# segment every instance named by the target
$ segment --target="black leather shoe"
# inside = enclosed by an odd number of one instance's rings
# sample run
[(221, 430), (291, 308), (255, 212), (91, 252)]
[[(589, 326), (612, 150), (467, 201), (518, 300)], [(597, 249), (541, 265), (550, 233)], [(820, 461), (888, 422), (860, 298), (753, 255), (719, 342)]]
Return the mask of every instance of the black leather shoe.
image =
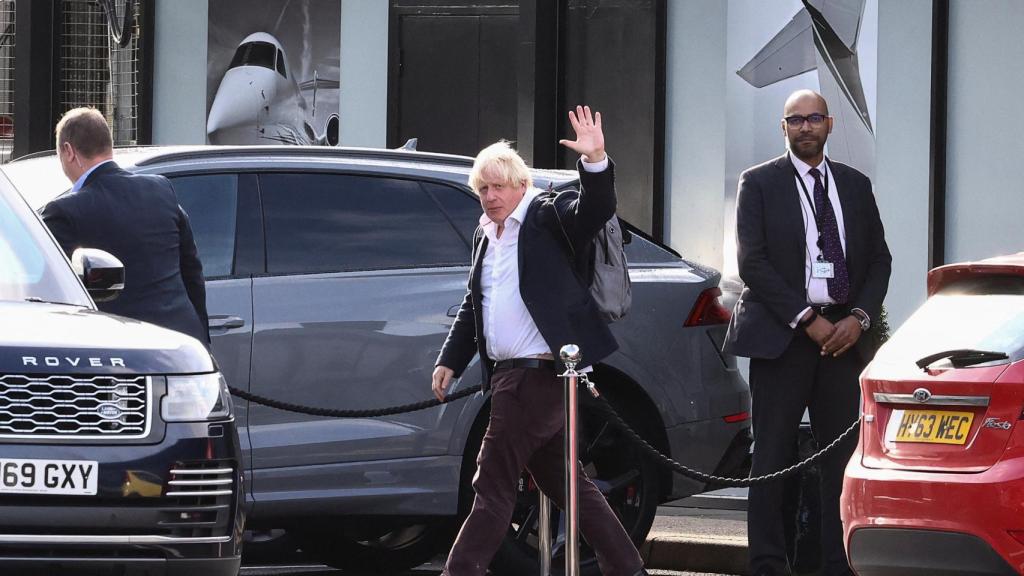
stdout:
[(648, 572), (643, 568), (642, 568), (637, 572), (632, 576), (649, 576)]

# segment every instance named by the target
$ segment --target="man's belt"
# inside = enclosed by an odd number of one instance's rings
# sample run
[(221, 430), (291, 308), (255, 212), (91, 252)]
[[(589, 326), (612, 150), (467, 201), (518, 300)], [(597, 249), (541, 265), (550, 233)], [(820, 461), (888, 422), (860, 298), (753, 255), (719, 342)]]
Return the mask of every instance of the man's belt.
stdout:
[(809, 306), (819, 315), (831, 321), (842, 319), (850, 315), (851, 311), (851, 307), (846, 304), (815, 305), (813, 304)]
[(528, 368), (549, 370), (554, 373), (556, 369), (556, 365), (554, 360), (541, 358), (512, 358), (514, 359), (503, 360), (495, 362), (494, 372), (505, 370), (519, 368)]

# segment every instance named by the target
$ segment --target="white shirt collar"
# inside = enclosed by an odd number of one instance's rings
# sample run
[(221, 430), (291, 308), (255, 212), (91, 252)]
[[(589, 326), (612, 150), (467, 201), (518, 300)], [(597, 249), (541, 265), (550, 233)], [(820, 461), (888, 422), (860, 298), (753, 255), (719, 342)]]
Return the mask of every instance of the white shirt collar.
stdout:
[(103, 161), (96, 164), (89, 169), (80, 176), (73, 185), (72, 192), (76, 192), (81, 189), (87, 179), (91, 173), (101, 166), (105, 164), (113, 161), (113, 159), (109, 159), (104, 161)]
[[(812, 166), (803, 161), (790, 152), (789, 158), (801, 177), (807, 177), (808, 173), (812, 168)], [(816, 167), (821, 174), (825, 174), (827, 170), (827, 163), (824, 156), (822, 162)]]
[[(527, 189), (522, 198), (515, 209), (511, 212), (507, 218), (511, 218), (521, 225), (524, 220), (530, 204), (537, 196), (544, 191), (537, 188), (532, 187)], [(486, 229), (489, 227), (496, 227), (496, 224), (487, 215), (484, 211), (479, 220), (479, 224)]]

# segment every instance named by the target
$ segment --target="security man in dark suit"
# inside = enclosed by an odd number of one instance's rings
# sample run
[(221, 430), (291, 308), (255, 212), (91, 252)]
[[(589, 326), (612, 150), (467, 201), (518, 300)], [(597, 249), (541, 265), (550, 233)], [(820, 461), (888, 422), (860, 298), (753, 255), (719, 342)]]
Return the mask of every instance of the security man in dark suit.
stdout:
[[(891, 271), (891, 259), (869, 179), (857, 170), (826, 158), (823, 150), (833, 122), (823, 97), (807, 89), (793, 93), (786, 101), (781, 125), (789, 153), (743, 172), (737, 194), (736, 225), (739, 273), (745, 285), (729, 325), (724, 351), (751, 359), (749, 373), (755, 441), (751, 475), (763, 475), (795, 463), (798, 430), (805, 408), (809, 410), (813, 434), (820, 447), (828, 445), (859, 417), (859, 375), (875, 351), (865, 333), (880, 313)], [(788, 573), (783, 530), (783, 482), (752, 486), (748, 500), (748, 532), (751, 573), (758, 576)], [(839, 506), (844, 468), (857, 443), (852, 435), (821, 464), (821, 534), (825, 575), (851, 575), (843, 545)]]
[(190, 335), (209, 345), (208, 319), (203, 273), (188, 218), (179, 205), (169, 180), (161, 176), (132, 174), (120, 168), (113, 160), (111, 132), (104, 117), (94, 108), (76, 108), (63, 115), (56, 128), (56, 140), (62, 169), (73, 185), (73, 190), (49, 203), (42, 212), (43, 219), (69, 258), (75, 249), (82, 247), (102, 249), (117, 257), (125, 265), (125, 287), (116, 300), (97, 304), (102, 311), (148, 322)]
[[(436, 363), (432, 384), (433, 393), (442, 400), (453, 377), (458, 377), (477, 353), (484, 367), (484, 386), (491, 391), (490, 419), (477, 459), (478, 469), (473, 481), (475, 499), (471, 510), (453, 546), (443, 573), (447, 576), (483, 576), (510, 525), (520, 475), (527, 468), (540, 489), (561, 507), (564, 499), (564, 419), (563, 386), (557, 374), (565, 368), (555, 357), (563, 345), (579, 344), (585, 365), (594, 365), (618, 347), (581, 278), (588, 278), (593, 239), (615, 212), (614, 166), (606, 156), (600, 114), (592, 115), (589, 107), (579, 107), (568, 115), (577, 139), (559, 141), (579, 154), (580, 192), (545, 193), (533, 187), (530, 173), (520, 156), (503, 141), (487, 147), (477, 157), (469, 179), (484, 211), (474, 237), (472, 262), (467, 293)], [(581, 533), (594, 550), (604, 576), (637, 576), (645, 573), (639, 553), (598, 489), (581, 470), (579, 489)]]

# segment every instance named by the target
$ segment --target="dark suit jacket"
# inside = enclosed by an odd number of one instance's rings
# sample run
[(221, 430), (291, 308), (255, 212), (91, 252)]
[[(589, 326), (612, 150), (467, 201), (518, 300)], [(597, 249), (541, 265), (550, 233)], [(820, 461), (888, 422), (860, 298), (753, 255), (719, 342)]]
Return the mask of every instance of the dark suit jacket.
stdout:
[(53, 200), (42, 210), (43, 219), (69, 257), (79, 247), (97, 248), (109, 252), (125, 265), (125, 288), (115, 300), (98, 303), (99, 310), (148, 322), (185, 333), (209, 344), (208, 321), (203, 273), (187, 215), (180, 207), (169, 180), (161, 176), (133, 174), (122, 169), (112, 161), (95, 168), (80, 190)]
[[(617, 349), (618, 345), (598, 311), (589, 293), (589, 279), (592, 272), (592, 239), (615, 213), (614, 165), (609, 161), (609, 168), (599, 173), (589, 173), (578, 166), (582, 190), (540, 194), (531, 202), (519, 233), (518, 250), (520, 292), (533, 320), (557, 361), (562, 345), (577, 344), (582, 352), (582, 366), (594, 365)], [(458, 377), (478, 352), (483, 360), (485, 390), (490, 378), (492, 363), (487, 354), (483, 327), (482, 302), (480, 273), (487, 242), (481, 227), (474, 233), (474, 245), (468, 290), (436, 363), (453, 369)], [(559, 360), (559, 369), (565, 369)]]
[[(736, 225), (739, 274), (745, 285), (734, 311), (724, 346), (724, 352), (754, 358), (777, 358), (788, 346), (795, 332), (788, 324), (807, 306), (805, 273), (806, 251), (806, 235), (793, 166), (787, 154), (745, 171), (741, 176), (737, 196)], [(829, 160), (829, 167), (835, 181), (843, 215), (846, 243), (846, 259), (850, 283), (849, 306), (860, 308), (877, 322), (888, 285), (891, 269), (891, 258), (869, 178), (851, 167)], [(862, 337), (856, 346), (866, 362), (871, 359), (873, 350), (867, 337)]]

